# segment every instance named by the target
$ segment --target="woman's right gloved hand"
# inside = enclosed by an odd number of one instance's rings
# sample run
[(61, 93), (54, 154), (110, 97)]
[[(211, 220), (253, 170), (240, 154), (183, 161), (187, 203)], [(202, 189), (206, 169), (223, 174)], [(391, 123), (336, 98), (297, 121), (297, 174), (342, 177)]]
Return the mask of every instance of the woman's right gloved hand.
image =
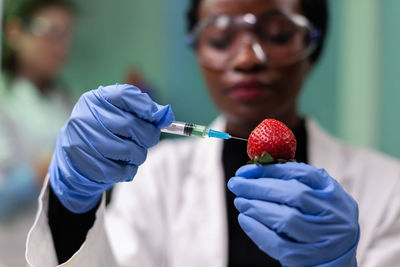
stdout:
[(138, 166), (145, 161), (147, 149), (159, 143), (160, 129), (170, 124), (174, 119), (170, 105), (162, 106), (152, 101), (148, 95), (143, 93), (137, 88), (132, 85), (117, 85), (103, 87), (84, 93), (76, 104), (68, 121), (58, 135), (56, 147), (49, 169), (50, 181), (53, 191), (64, 206), (73, 213), (84, 213), (96, 206), (103, 192), (118, 182), (131, 181), (136, 174)]

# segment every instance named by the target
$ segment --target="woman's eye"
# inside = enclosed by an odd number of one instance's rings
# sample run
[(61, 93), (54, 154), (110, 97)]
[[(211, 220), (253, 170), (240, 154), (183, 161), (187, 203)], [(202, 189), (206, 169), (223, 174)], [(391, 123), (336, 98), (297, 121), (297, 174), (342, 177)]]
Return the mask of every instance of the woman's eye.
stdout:
[(225, 38), (227, 37), (223, 38), (209, 38), (208, 40), (208, 44), (214, 48), (221, 50), (225, 49), (229, 46), (230, 42), (229, 38)]
[(292, 38), (294, 34), (290, 31), (285, 31), (287, 32), (282, 32), (274, 34), (268, 36), (268, 41), (278, 44), (284, 44), (290, 41)]

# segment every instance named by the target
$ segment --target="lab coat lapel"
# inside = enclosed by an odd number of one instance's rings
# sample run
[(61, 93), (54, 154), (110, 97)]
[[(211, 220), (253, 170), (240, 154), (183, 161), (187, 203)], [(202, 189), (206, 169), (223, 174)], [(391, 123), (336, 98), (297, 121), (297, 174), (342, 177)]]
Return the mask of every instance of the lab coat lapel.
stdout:
[[(195, 245), (191, 248), (184, 248), (186, 261), (181, 258), (182, 262), (178, 266), (209, 266), (222, 267), (227, 265), (227, 226), (225, 202), (225, 186), (224, 177), (221, 164), (221, 153), (223, 141), (209, 138), (196, 140), (195, 149), (189, 176), (191, 181), (185, 182), (186, 191), (186, 199), (190, 201), (187, 206), (187, 216), (193, 218), (187, 218), (190, 223), (186, 226), (191, 233), (189, 236)], [(212, 129), (220, 130), (224, 128), (225, 123), (223, 119), (219, 118), (211, 125)]]
[[(227, 266), (227, 259), (228, 255), (227, 246), (228, 240), (225, 192), (226, 184), (222, 164), (222, 154), (223, 140), (217, 139), (203, 139), (204, 144), (202, 153), (197, 156), (204, 158), (205, 154), (209, 157), (204, 165), (203, 172), (204, 173), (203, 178), (206, 185), (206, 189), (205, 193), (207, 204), (207, 210), (209, 210), (210, 222), (210, 227), (209, 236), (212, 237), (212, 242), (207, 245), (210, 255), (210, 259), (213, 258), (215, 259), (214, 263), (211, 263), (207, 266)], [(210, 127), (215, 130), (224, 131), (226, 130), (226, 123), (224, 117), (220, 117), (214, 121)]]
[(345, 153), (339, 141), (335, 139), (322, 129), (315, 120), (311, 118), (307, 118), (306, 122), (306, 126), (308, 138), (308, 149), (309, 163), (314, 166), (319, 168), (323, 168), (327, 170), (329, 174), (337, 180), (340, 184), (347, 183), (343, 177), (343, 166), (346, 166), (342, 160), (345, 160)]

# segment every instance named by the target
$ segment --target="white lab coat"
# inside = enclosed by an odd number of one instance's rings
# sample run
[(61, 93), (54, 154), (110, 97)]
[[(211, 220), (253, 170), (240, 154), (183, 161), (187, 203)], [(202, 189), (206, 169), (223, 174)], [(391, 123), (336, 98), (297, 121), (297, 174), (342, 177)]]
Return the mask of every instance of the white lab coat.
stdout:
[[(116, 185), (111, 204), (106, 212), (103, 202), (97, 211), (95, 224), (89, 231), (84, 244), (64, 266), (152, 266), (156, 267), (163, 266), (185, 267), (208, 266), (222, 267), (227, 265), (227, 224), (224, 191), (225, 185), (221, 161), (222, 142), (218, 140), (193, 139), (164, 141), (151, 151), (145, 164), (141, 166), (133, 182)], [(398, 161), (371, 151), (346, 146), (324, 132), (313, 120), (309, 119), (306, 123), (309, 138), (308, 151), (310, 164), (324, 168), (343, 185), (346, 190), (356, 199), (359, 205), (359, 219), (361, 234), (357, 255), (359, 265), (365, 267), (400, 266), (400, 165)], [(36, 221), (28, 236), (26, 253), (28, 266), (43, 267), (56, 266), (56, 258), (47, 221), (48, 189), (45, 185), (40, 198), (40, 207)], [(223, 130), (225, 124), (222, 118), (214, 123), (213, 128)]]

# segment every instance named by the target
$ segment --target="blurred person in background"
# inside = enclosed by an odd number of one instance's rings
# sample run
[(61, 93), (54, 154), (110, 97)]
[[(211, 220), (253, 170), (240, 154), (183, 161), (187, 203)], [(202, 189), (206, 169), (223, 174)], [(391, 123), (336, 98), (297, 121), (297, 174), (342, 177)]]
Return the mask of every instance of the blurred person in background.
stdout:
[(58, 78), (61, 69), (67, 58), (73, 30), (75, 17), (74, 7), (68, 1), (60, 0), (4, 0), (2, 60), (0, 87), (0, 264), (7, 266), (23, 266), (25, 237), (32, 221), (37, 197), (49, 164), (56, 137), (59, 130), (68, 117), (71, 109), (71, 100), (63, 85)]
[[(267, 117), (280, 120), (293, 130), (297, 140), (296, 162), (265, 165), (247, 165), (246, 142), (235, 140), (187, 139), (181, 140), (167, 140), (150, 151), (146, 159), (147, 149), (157, 144), (161, 129), (175, 120), (170, 107), (158, 105), (136, 87), (129, 85), (102, 86), (83, 95), (76, 105), (69, 120), (60, 132), (46, 183), (41, 194), (38, 215), (27, 241), (27, 258), (29, 266), (48, 267), (65, 263), (61, 266), (172, 266), (176, 267), (199, 266), (233, 267), (244, 266), (285, 266), (356, 267), (358, 262), (363, 267), (397, 266), (400, 260), (400, 162), (376, 152), (347, 145), (326, 133), (312, 118), (305, 118), (297, 109), (298, 98), (304, 83), (317, 61), (324, 43), (328, 17), (327, 0), (192, 0), (188, 16), (189, 40), (196, 53), (210, 96), (222, 114), (210, 127), (246, 139), (254, 127)], [(103, 192), (114, 186), (114, 195), (109, 208), (105, 210)]]

